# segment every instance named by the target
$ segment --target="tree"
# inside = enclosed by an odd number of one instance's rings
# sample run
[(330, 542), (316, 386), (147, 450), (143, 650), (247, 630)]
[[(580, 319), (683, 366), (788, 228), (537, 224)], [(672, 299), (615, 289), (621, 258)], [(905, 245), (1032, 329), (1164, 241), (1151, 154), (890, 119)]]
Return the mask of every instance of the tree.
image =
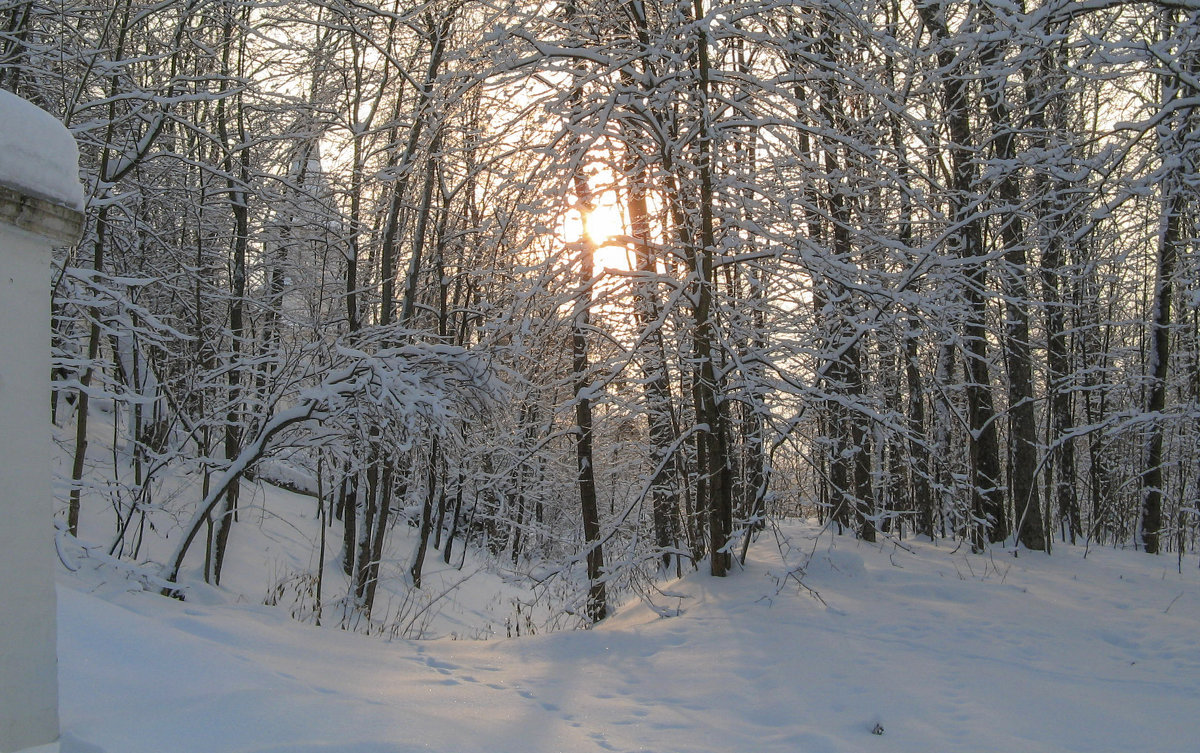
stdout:
[(1141, 477), (1141, 541), (1147, 553), (1155, 554), (1160, 551), (1163, 525), (1163, 504), (1165, 480), (1164, 431), (1162, 419), (1166, 406), (1171, 354), (1172, 309), (1177, 265), (1189, 238), (1195, 237), (1189, 210), (1194, 201), (1188, 176), (1196, 175), (1195, 153), (1197, 76), (1200, 64), (1195, 48), (1195, 18), (1189, 18), (1176, 28), (1185, 35), (1173, 43), (1178, 45), (1161, 75), (1160, 84), (1163, 112), (1172, 114), (1162, 119), (1156, 127), (1162, 163), (1161, 185), (1162, 227), (1156, 253), (1147, 360), (1149, 383), (1145, 409), (1149, 423), (1144, 454), (1144, 472)]

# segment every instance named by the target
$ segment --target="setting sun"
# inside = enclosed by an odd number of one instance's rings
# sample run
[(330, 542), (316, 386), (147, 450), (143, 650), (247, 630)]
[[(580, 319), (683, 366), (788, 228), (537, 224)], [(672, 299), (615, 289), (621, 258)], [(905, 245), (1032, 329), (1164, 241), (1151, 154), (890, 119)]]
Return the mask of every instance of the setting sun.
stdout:
[(629, 235), (627, 219), (614, 191), (604, 191), (597, 196), (596, 206), (584, 216), (584, 222), (588, 236), (595, 245), (594, 262), (598, 267), (628, 270), (633, 267), (625, 243), (625, 238)]

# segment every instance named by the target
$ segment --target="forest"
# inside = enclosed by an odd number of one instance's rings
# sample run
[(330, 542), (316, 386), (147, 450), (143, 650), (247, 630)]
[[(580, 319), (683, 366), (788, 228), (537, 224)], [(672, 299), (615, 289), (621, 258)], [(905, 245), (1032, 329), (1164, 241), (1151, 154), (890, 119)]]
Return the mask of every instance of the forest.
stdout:
[[(555, 594), (577, 625), (597, 623), (625, 596), (694, 569), (725, 576), (784, 518), (813, 518), (845, 538), (944, 540), (971, 549), (1052, 550), (1060, 542), (1136, 549), (1180, 559), (1196, 552), (1200, 525), (1200, 4), (1190, 0), (678, 0), (286, 0), (0, 0), (0, 85), (60, 118), (78, 140), (87, 219), (82, 240), (53, 259), (52, 401), (61, 530), (119, 560), (155, 565), (164, 591), (189, 576), (217, 585), (251, 483), (274, 483), (312, 496), (332, 538), (321, 538), (314, 602), (369, 621), (381, 579), (420, 589), (427, 559), (460, 562), (468, 548)], [(416, 550), (406, 562), (384, 559), (385, 542), (400, 525), (415, 532)], [(344, 579), (323, 584), (325, 561), (336, 563)]]

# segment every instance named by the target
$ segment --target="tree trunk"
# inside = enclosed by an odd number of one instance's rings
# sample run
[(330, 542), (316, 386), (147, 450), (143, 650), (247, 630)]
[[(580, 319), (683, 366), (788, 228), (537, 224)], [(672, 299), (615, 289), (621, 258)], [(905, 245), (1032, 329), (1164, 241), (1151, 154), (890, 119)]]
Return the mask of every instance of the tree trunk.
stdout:
[(975, 206), (978, 188), (972, 129), (969, 116), (968, 71), (963, 71), (944, 20), (941, 2), (919, 5), (918, 10), (936, 45), (939, 66), (945, 71), (942, 78), (942, 97), (949, 133), (952, 171), (950, 201), (953, 231), (948, 239), (952, 249), (964, 262), (964, 299), (967, 311), (963, 324), (964, 362), (967, 378), (966, 390), (972, 483), (973, 547), (981, 549), (984, 541), (999, 542), (1007, 538), (1009, 530), (1003, 494), (996, 415), (991, 389), (988, 348), (986, 283), (987, 279), (986, 260), (980, 214)]
[[(249, 217), (248, 196), (250, 159), (244, 112), (240, 94), (235, 97), (237, 142), (230, 142), (224, 97), (217, 102), (218, 135), (225, 150), (223, 161), (234, 226), (230, 284), (230, 352), (227, 369), (228, 390), (224, 445), (226, 460), (231, 462), (240, 455), (242, 382), (241, 348), (245, 339), (244, 304), (246, 292), (247, 258), (249, 239)], [(219, 586), (232, 521), (236, 520), (240, 483), (236, 478), (227, 488), (223, 504), (219, 506), (214, 522), (214, 542), (211, 569), (206, 575), (207, 581)], [(232, 74), (231, 61), (236, 44), (238, 73), (240, 77), (244, 53), (244, 35), (235, 36), (234, 7), (223, 8), (222, 57), (223, 82), (228, 82)]]
[(1141, 477), (1142, 512), (1140, 529), (1142, 545), (1147, 553), (1159, 553), (1163, 520), (1164, 472), (1162, 412), (1166, 409), (1167, 380), (1169, 372), (1171, 315), (1174, 271), (1183, 237), (1182, 226), (1187, 199), (1173, 178), (1166, 178), (1164, 190), (1167, 194), (1164, 223), (1158, 251), (1152, 311), (1150, 349), (1146, 360), (1150, 381), (1145, 412), (1150, 420), (1146, 438), (1144, 472)]
[[(1017, 143), (1004, 93), (1002, 78), (995, 78), (984, 86), (984, 98), (993, 127), (992, 144), (1003, 175), (996, 190), (1001, 212), (999, 233), (1004, 249), (1001, 277), (1007, 317), (1004, 345), (1008, 375), (1010, 470), (1017, 536), (1021, 544), (1032, 550), (1045, 550), (1047, 545), (1036, 474), (1039, 466), (1038, 439), (1029, 324), (1026, 244), (1021, 216), (1021, 190), (1016, 171)], [(987, 46), (982, 58), (983, 67), (995, 65), (1003, 50), (1000, 43)], [(989, 11), (984, 19), (993, 20)]]
[(673, 454), (675, 439), (671, 394), (662, 335), (659, 322), (659, 303), (656, 289), (658, 269), (650, 244), (651, 230), (647, 205), (648, 177), (632, 145), (626, 145), (625, 173), (630, 183), (627, 205), (632, 235), (636, 240), (635, 251), (636, 269), (645, 277), (635, 285), (634, 296), (635, 320), (644, 337), (642, 352), (643, 390), (646, 406), (651, 452), (650, 461), (654, 467), (650, 490), (654, 535), (664, 568), (670, 567), (670, 550), (678, 547), (678, 535), (675, 522), (678, 518), (677, 484)]
[(343, 534), (342, 549), (343, 561), (342, 565), (345, 575), (353, 579), (356, 570), (355, 563), (358, 510), (360, 505), (359, 496), (360, 483), (357, 471), (351, 471), (352, 464), (347, 461), (346, 472), (340, 491), (339, 506), (343, 523)]
[[(590, 395), (592, 387), (586, 334), (590, 321), (591, 291), (594, 247), (586, 233), (580, 244), (579, 260), (580, 276), (584, 286), (578, 295), (572, 322), (573, 386), (575, 398), (577, 480), (580, 498), (589, 588), (585, 613), (591, 622), (598, 622), (607, 615), (606, 587), (603, 577), (604, 560), (595, 482), (593, 456), (593, 421)], [(590, 190), (586, 184), (586, 178), (580, 172), (574, 181), (582, 212), (591, 208)]]
[(426, 486), (418, 532), (418, 543), (410, 569), (410, 576), (413, 587), (417, 589), (421, 588), (422, 572), (432, 527), (434, 510), (434, 500), (437, 494), (437, 467), (439, 463), (439, 449), (438, 440), (434, 438), (431, 446), (427, 472)]
[(713, 116), (709, 100), (712, 86), (708, 32), (700, 22), (705, 16), (701, 0), (692, 0), (697, 33), (696, 68), (700, 113), (698, 140), (698, 154), (700, 237), (689, 264), (695, 287), (694, 324), (693, 338), (698, 371), (696, 383), (696, 419), (704, 427), (699, 433), (704, 443), (704, 462), (700, 470), (705, 480), (708, 530), (708, 550), (711, 574), (716, 577), (726, 576), (732, 560), (728, 547), (732, 533), (732, 484), (726, 425), (721, 405), (722, 398), (715, 364), (717, 335), (713, 300), (714, 272), (713, 257), (718, 251), (715, 236), (713, 158)]

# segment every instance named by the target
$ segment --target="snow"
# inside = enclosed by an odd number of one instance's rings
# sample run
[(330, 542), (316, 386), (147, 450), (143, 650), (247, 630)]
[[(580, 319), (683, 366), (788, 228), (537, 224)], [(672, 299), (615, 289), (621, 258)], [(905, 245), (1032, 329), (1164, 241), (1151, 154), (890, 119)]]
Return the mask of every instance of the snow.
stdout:
[(83, 189), (79, 179), (77, 146), (69, 131), (54, 117), (25, 100), (0, 89), (0, 183), (30, 195), (75, 209), (81, 209), (83, 205)]
[[(28, 203), (24, 194), (7, 190), (0, 192), (0, 490), (0, 638), (0, 750), (11, 751), (55, 738), (57, 699), (53, 666), (55, 607), (52, 552), (48, 546), (47, 524), (52, 513), (50, 453), (52, 448), (44, 410), (51, 394), (46, 376), (49, 372), (50, 272), (49, 239), (69, 225), (62, 212)], [(9, 125), (0, 114), (0, 143), (9, 138)], [(6, 180), (5, 151), (0, 147), (0, 185)], [(6, 99), (0, 99), (0, 113), (4, 113)]]
[[(128, 574), (86, 557), (77, 573), (59, 575), (59, 645), (64, 753), (104, 750), (110, 753), (337, 753), (622, 751), (703, 752), (1020, 751), (1024, 753), (1196, 750), (1200, 701), (1200, 576), (1194, 563), (1138, 553), (1060, 545), (1053, 555), (995, 552), (981, 555), (913, 540), (870, 545), (821, 533), (805, 522), (786, 523), (754, 544), (746, 568), (723, 580), (696, 573), (662, 587), (653, 605), (634, 601), (595, 629), (506, 638), (503, 628), (484, 629), (486, 599), (503, 603), (513, 587), (480, 572), (429, 623), (428, 634), (497, 635), (493, 640), (387, 640), (294, 622), (285, 606), (261, 606), (264, 573), (294, 567), (287, 557), (309, 546), (312, 500), (264, 486), (259, 523), (251, 512), (232, 532), (228, 582), (222, 589), (193, 586), (185, 603), (142, 591)], [(443, 567), (430, 551), (430, 583), (471, 574)], [(787, 572), (803, 564), (802, 587)]]

